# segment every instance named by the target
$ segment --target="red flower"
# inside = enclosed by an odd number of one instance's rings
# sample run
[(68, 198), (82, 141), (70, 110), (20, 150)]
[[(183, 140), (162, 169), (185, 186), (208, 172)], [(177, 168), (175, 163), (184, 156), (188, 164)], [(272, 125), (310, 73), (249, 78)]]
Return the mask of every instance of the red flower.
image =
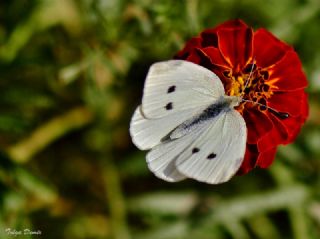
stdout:
[(203, 31), (200, 35), (189, 40), (186, 45), (174, 58), (184, 59), (201, 65), (211, 70), (220, 77), (224, 85), (227, 95), (235, 95), (244, 94), (243, 99), (261, 103), (262, 105), (255, 104), (248, 102), (243, 102), (237, 109), (245, 119), (248, 131), (247, 146), (244, 160), (238, 173), (246, 173), (256, 166), (263, 168), (269, 167), (275, 156), (278, 144), (288, 144), (295, 139), (308, 115), (308, 108), (307, 95), (304, 90), (307, 85), (306, 78), (302, 70), (300, 60), (292, 47), (274, 37), (271, 33), (264, 29), (259, 29), (255, 32), (241, 20), (233, 20), (224, 23), (214, 28)]

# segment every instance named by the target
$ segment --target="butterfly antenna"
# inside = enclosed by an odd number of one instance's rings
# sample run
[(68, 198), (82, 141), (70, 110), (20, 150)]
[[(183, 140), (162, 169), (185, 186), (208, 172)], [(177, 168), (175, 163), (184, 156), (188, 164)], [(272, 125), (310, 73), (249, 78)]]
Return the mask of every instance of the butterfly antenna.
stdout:
[(254, 56), (253, 60), (249, 76), (247, 80), (246, 79), (246, 83), (242, 92), (241, 91), (241, 96), (242, 98), (245, 93), (245, 90), (247, 87), (249, 83), (252, 76), (253, 71), (255, 64), (255, 58)]
[(280, 112), (277, 110), (273, 108), (268, 106), (255, 101), (248, 100), (244, 99), (242, 99), (242, 102), (247, 102), (255, 104), (266, 108), (271, 111), (271, 113), (275, 114), (277, 116), (282, 119), (285, 119), (289, 117), (289, 114), (285, 112)]

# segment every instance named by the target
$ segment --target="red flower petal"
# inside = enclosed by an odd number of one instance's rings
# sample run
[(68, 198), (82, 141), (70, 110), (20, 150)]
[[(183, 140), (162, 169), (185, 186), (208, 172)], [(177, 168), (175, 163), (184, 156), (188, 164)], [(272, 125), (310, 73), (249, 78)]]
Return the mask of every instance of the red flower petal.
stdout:
[(270, 74), (269, 78), (266, 82), (276, 87), (273, 91), (291, 91), (305, 88), (307, 85), (307, 81), (305, 76), (301, 68), (302, 68), (301, 63), (297, 55), (294, 51), (288, 51), (282, 59), (276, 64), (272, 67), (268, 69), (269, 74)]
[(216, 48), (218, 48), (218, 39), (217, 32), (222, 29), (228, 29), (232, 30), (236, 28), (238, 29), (243, 28), (243, 29), (247, 29), (248, 27), (242, 20), (238, 19), (234, 20), (227, 21), (221, 24), (214, 28), (208, 29), (202, 32), (201, 34), (201, 38), (203, 39), (202, 43), (202, 47), (212, 46)]
[(273, 129), (265, 137), (261, 138), (258, 142), (258, 149), (262, 152), (268, 150), (273, 147), (279, 144), (287, 144), (293, 141), (299, 133), (301, 126), (305, 121), (308, 115), (307, 95), (302, 91), (299, 96), (296, 97), (300, 99), (299, 104), (295, 104), (295, 108), (299, 114), (295, 116), (291, 115), (286, 119), (281, 119), (273, 114), (268, 112), (268, 116), (271, 120), (273, 124)]
[(280, 119), (269, 112), (269, 116), (272, 121), (274, 127), (270, 133), (261, 139), (260, 139), (258, 143), (258, 147), (259, 151), (265, 151), (271, 148), (276, 145), (281, 144), (287, 144), (291, 142), (295, 139), (299, 132), (301, 128), (301, 126), (305, 121), (308, 114), (308, 107), (307, 103), (306, 94), (303, 93), (303, 98), (299, 106), (298, 104), (296, 108), (300, 110), (300, 115), (296, 116), (290, 116), (286, 119)]
[(219, 25), (214, 29), (219, 30), (223, 28), (227, 28), (231, 29), (238, 28), (248, 28), (247, 24), (243, 21), (240, 19), (236, 19), (234, 20), (230, 20), (223, 23)]
[(200, 50), (204, 53), (203, 54), (207, 55), (207, 56), (210, 60), (212, 64), (223, 68), (227, 68), (226, 67), (228, 64), (222, 56), (218, 48), (212, 47), (205, 47), (207, 48), (203, 48)]
[[(271, 131), (259, 140), (257, 145), (258, 147), (259, 152), (264, 152), (269, 150), (273, 148), (277, 145), (285, 142), (289, 137), (289, 133), (287, 129), (283, 124), (282, 120), (270, 113), (269, 116), (273, 124), (273, 127)], [(289, 119), (284, 119), (287, 120)]]
[(175, 55), (175, 58), (184, 59), (186, 59), (190, 53), (192, 51), (197, 47), (201, 47), (201, 45), (202, 39), (199, 37), (192, 37), (187, 43), (184, 48)]
[(225, 29), (237, 29), (241, 28), (245, 29), (248, 28), (247, 24), (243, 22), (243, 21), (239, 19), (234, 19), (236, 20), (230, 20), (223, 23), (213, 28), (210, 28), (205, 30), (201, 33), (201, 37), (204, 38), (209, 35), (217, 33), (218, 30)]
[(237, 173), (239, 175), (245, 174), (247, 173), (255, 167), (257, 158), (258, 158), (259, 152), (258, 154), (257, 145), (255, 144), (247, 144), (245, 155), (242, 164), (239, 169)]
[(260, 29), (255, 32), (253, 40), (253, 49), (254, 47), (253, 56), (255, 57), (257, 64), (258, 65), (263, 68), (273, 65), (279, 61), (291, 47), (286, 44), (273, 36), (271, 33), (264, 29)]
[(268, 99), (268, 106), (280, 112), (284, 112), (289, 113), (290, 116), (297, 116), (301, 114), (300, 104), (301, 105), (302, 104), (304, 91), (302, 90), (297, 90), (299, 91), (279, 92), (275, 92), (272, 96), (272, 97)]
[(266, 168), (270, 166), (273, 161), (275, 157), (277, 147), (274, 147), (267, 151), (259, 154), (258, 158), (256, 162), (256, 166), (258, 166), (262, 168)]
[(192, 62), (196, 64), (202, 65), (200, 64), (202, 60), (202, 59), (197, 52), (198, 51), (191, 51), (188, 56), (185, 60)]
[(221, 29), (217, 32), (218, 38), (218, 42), (219, 48), (223, 57), (229, 64), (237, 72), (251, 60), (252, 54), (252, 42), (253, 32), (251, 28), (237, 28), (233, 29)]
[(203, 40), (202, 43), (202, 47), (212, 47), (217, 48), (218, 46), (218, 38), (216, 32), (217, 32), (217, 28), (213, 28), (215, 29), (210, 29), (201, 33), (201, 36)]
[(265, 135), (271, 130), (273, 126), (272, 123), (268, 117), (263, 113), (255, 108), (250, 108), (250, 110), (246, 110), (243, 112), (243, 116), (245, 120), (246, 124), (248, 130), (247, 143), (252, 144), (256, 144), (259, 139)]
[(288, 136), (287, 139), (281, 144), (287, 144), (292, 142), (297, 136), (301, 129), (301, 125), (303, 124), (305, 120), (300, 117), (289, 117), (289, 118), (281, 122), (287, 131), (288, 132)]

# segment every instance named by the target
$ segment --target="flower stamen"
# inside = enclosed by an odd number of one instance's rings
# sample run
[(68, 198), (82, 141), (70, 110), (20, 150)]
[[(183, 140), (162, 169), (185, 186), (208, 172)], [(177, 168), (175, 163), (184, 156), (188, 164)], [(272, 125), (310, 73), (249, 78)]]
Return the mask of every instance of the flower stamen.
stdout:
[(262, 112), (267, 110), (278, 117), (282, 119), (288, 118), (289, 114), (285, 112), (280, 112), (272, 108), (267, 105), (268, 100), (273, 94), (272, 90), (274, 89), (273, 82), (268, 81), (268, 84), (266, 81), (269, 77), (270, 74), (267, 70), (257, 67), (255, 63), (255, 59), (253, 59), (253, 63), (250, 63), (245, 66), (242, 71), (238, 71), (234, 72), (226, 70), (222, 74), (227, 77), (226, 91), (228, 95), (233, 96), (240, 96), (243, 100), (236, 108), (241, 114), (245, 108), (258, 107), (258, 110)]

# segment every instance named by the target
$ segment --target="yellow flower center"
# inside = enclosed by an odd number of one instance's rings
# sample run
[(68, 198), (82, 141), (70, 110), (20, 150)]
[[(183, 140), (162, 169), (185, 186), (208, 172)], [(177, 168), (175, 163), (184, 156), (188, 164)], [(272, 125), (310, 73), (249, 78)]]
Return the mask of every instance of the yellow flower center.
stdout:
[[(230, 96), (241, 96), (245, 100), (253, 102), (254, 103), (247, 102), (243, 102), (236, 108), (241, 114), (245, 107), (258, 107), (260, 111), (265, 111), (267, 108), (263, 106), (267, 106), (267, 99), (271, 97), (273, 93), (272, 90), (274, 88), (272, 84), (265, 82), (269, 77), (269, 72), (260, 68), (258, 68), (254, 65), (249, 64), (245, 69), (240, 72), (223, 72), (226, 79), (226, 94)], [(260, 104), (254, 104), (258, 102)]]

